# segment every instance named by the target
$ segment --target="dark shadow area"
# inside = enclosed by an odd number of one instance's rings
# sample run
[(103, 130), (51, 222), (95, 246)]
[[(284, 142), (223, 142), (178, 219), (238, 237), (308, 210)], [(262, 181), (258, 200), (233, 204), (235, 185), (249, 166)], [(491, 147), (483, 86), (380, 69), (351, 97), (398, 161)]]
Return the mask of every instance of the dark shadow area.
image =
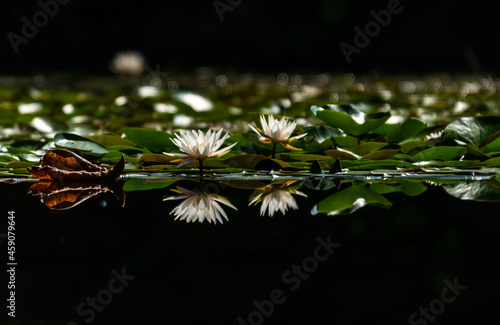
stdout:
[[(437, 2), (401, 0), (373, 1), (331, 1), (327, 0), (274, 2), (241, 0), (141, 2), (137, 1), (114, 1), (42, 0), (19, 3), (9, 3), (0, 15), (0, 29), (2, 33), (0, 44), (0, 74), (23, 74), (59, 72), (101, 74), (109, 73), (108, 64), (116, 52), (133, 49), (143, 53), (153, 69), (158, 63), (165, 71), (189, 71), (200, 66), (212, 66), (240, 71), (305, 72), (311, 71), (344, 72), (367, 72), (374, 70), (389, 73), (420, 72), (425, 71), (498, 72), (500, 52), (495, 40), (500, 30), (492, 4), (473, 5), (464, 0)], [(349, 45), (346, 56), (341, 47), (343, 42)]]

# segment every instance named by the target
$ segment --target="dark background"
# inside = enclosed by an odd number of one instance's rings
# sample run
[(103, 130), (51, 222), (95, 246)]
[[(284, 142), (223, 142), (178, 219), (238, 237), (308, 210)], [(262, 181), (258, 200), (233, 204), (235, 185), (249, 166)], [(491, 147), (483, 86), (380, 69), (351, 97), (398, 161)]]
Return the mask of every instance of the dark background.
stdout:
[(243, 0), (230, 11), (224, 12), (224, 21), (220, 20), (211, 0), (171, 1), (92, 1), (70, 0), (67, 4), (59, 5), (59, 12), (47, 22), (28, 43), (19, 45), (19, 53), (15, 54), (7, 36), (10, 31), (22, 36), (23, 15), (30, 21), (41, 8), (37, 1), (17, 1), (4, 4), (0, 14), (0, 75), (66, 72), (97, 74), (109, 73), (108, 63), (116, 52), (131, 49), (143, 52), (152, 68), (158, 64), (166, 71), (189, 71), (200, 66), (212, 66), (239, 71), (244, 70), (289, 71), (368, 72), (374, 69), (387, 73), (450, 71), (455, 72), (497, 72), (500, 68), (500, 56), (497, 38), (500, 30), (496, 11), (488, 4), (466, 1), (401, 1), (402, 12), (393, 16), (389, 25), (381, 30), (361, 52), (352, 56), (352, 62), (348, 65), (339, 47), (342, 41), (353, 44), (355, 26), (362, 28), (373, 19), (369, 12), (386, 9), (388, 1), (289, 0), (285, 2), (254, 0)]
[[(17, 319), (7, 317), (5, 307), (0, 314), (0, 324), (66, 324), (70, 321), (85, 325), (87, 317), (76, 313), (77, 306), (107, 287), (113, 269), (119, 272), (124, 266), (127, 274), (135, 277), (95, 318), (90, 324), (197, 324), (238, 325), (237, 316), (245, 318), (256, 309), (251, 302), (267, 300), (274, 289), (282, 290), (287, 298), (284, 303), (276, 306), (272, 315), (264, 319), (263, 324), (311, 325), (322, 324), (410, 324), (409, 316), (439, 298), (447, 280), (467, 287), (431, 324), (499, 324), (498, 306), (500, 297), (499, 262), (496, 252), (500, 243), (499, 202), (476, 202), (455, 199), (439, 187), (431, 186), (421, 196), (409, 197), (396, 193), (385, 195), (393, 204), (390, 210), (372, 206), (365, 207), (350, 215), (331, 216), (309, 214), (312, 207), (333, 191), (313, 191), (302, 187), (308, 198), (295, 196), (301, 210), (290, 210), (283, 216), (280, 211), (272, 217), (258, 215), (259, 206), (247, 206), (251, 190), (221, 188), (220, 194), (226, 196), (239, 210), (225, 208), (229, 221), (217, 225), (176, 221), (169, 211), (181, 201), (162, 201), (162, 197), (176, 194), (168, 189), (128, 192), (124, 209), (110, 193), (92, 198), (69, 210), (51, 211), (34, 196), (26, 195), (30, 183), (0, 184), (0, 191), (5, 199), (2, 222), (6, 221), (7, 210), (16, 210)], [(303, 281), (295, 292), (282, 280), (283, 273), (313, 255), (318, 238), (328, 239), (341, 245)], [(1, 262), (6, 260), (5, 239), (1, 239)], [(177, 182), (175, 186), (194, 186), (189, 182)], [(425, 325), (418, 316), (413, 324)], [(8, 281), (3, 271), (2, 286)], [(5, 222), (0, 230), (7, 231)]]

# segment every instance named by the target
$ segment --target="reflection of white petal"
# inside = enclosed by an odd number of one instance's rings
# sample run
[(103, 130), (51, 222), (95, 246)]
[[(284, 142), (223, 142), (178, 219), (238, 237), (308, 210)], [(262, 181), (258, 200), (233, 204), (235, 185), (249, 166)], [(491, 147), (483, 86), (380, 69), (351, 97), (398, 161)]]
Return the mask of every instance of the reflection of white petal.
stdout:
[(221, 206), (218, 202), (237, 210), (237, 208), (226, 200), (222, 196), (214, 194), (198, 193), (179, 187), (177, 187), (177, 191), (180, 191), (183, 195), (166, 197), (162, 200), (169, 200), (184, 199), (181, 203), (172, 210), (169, 214), (174, 214), (175, 218), (174, 220), (184, 220), (189, 223), (197, 221), (202, 223), (205, 219), (210, 223), (214, 222), (215, 225), (218, 222), (223, 223), (222, 216), (227, 222), (228, 218), (227, 215)]
[[(282, 214), (286, 214), (287, 210), (291, 208), (297, 211), (298, 207), (297, 202), (296, 202), (288, 188), (282, 189), (274, 190), (268, 193), (262, 194), (256, 197), (250, 204), (254, 203), (259, 199), (263, 197), (262, 201), (262, 205), (260, 209), (260, 214), (261, 216), (265, 215), (267, 209), (268, 216), (273, 216), (277, 211), (281, 211)], [(296, 194), (307, 197), (303, 192), (296, 191), (295, 195)]]

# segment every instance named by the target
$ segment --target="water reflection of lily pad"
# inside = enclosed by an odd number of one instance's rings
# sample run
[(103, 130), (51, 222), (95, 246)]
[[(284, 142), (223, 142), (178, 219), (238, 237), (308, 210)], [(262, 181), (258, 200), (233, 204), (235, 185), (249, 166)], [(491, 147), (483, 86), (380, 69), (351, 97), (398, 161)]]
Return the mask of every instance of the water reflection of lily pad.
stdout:
[(471, 183), (467, 183), (463, 182), (455, 185), (443, 185), (443, 187), (447, 193), (459, 199), (464, 200), (469, 200), (491, 202), (500, 202), (500, 182), (493, 180), (489, 180), (485, 181), (476, 181)]
[(378, 206), (388, 208), (393, 204), (380, 194), (362, 185), (353, 185), (338, 192), (326, 198), (316, 205), (314, 212), (326, 213), (329, 215), (335, 215), (341, 213), (351, 213), (368, 204), (372, 204)]

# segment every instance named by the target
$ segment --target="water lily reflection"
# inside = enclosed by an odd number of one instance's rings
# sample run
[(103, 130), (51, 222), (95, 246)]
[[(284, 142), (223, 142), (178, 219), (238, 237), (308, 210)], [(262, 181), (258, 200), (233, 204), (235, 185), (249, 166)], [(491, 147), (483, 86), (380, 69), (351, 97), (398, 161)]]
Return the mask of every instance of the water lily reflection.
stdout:
[(279, 210), (284, 216), (289, 208), (297, 210), (298, 206), (296, 201), (292, 194), (307, 197), (307, 195), (297, 190), (302, 185), (301, 183), (292, 185), (296, 181), (290, 181), (283, 184), (272, 184), (256, 190), (252, 196), (252, 199), (249, 205), (255, 204), (262, 202), (260, 210), (260, 215), (263, 216), (266, 214), (266, 209), (269, 217), (273, 216)]
[(194, 221), (202, 222), (206, 220), (210, 223), (214, 221), (214, 225), (218, 222), (223, 223), (222, 216), (227, 222), (228, 218), (224, 210), (219, 203), (221, 203), (236, 210), (238, 209), (230, 203), (225, 197), (217, 194), (209, 194), (202, 192), (191, 191), (181, 187), (171, 190), (182, 195), (165, 197), (163, 200), (174, 200), (185, 199), (181, 203), (172, 210), (169, 214), (174, 214), (176, 220), (186, 220), (186, 222), (196, 222)]

